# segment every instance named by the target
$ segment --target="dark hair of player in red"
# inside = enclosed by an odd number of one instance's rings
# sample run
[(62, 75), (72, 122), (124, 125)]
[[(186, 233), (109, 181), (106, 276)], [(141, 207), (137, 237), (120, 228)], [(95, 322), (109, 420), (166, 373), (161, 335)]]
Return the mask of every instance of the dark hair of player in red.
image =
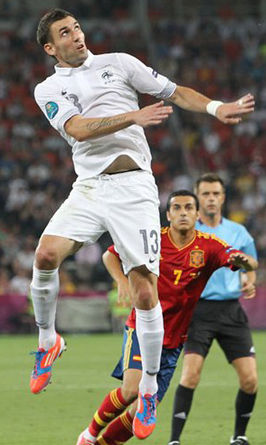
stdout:
[(171, 210), (170, 209), (172, 197), (173, 198), (177, 196), (190, 196), (194, 198), (196, 207), (196, 210), (199, 210), (199, 202), (197, 197), (193, 192), (183, 189), (181, 190), (175, 191), (170, 194), (167, 201), (167, 211)]

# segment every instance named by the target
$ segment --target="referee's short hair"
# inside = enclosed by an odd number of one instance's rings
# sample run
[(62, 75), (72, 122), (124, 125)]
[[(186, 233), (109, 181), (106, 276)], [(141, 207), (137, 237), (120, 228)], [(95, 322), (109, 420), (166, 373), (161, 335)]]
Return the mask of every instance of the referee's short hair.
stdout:
[(196, 191), (198, 191), (199, 185), (203, 182), (210, 182), (208, 183), (218, 182), (220, 183), (222, 187), (224, 192), (225, 192), (225, 184), (222, 178), (217, 174), (212, 172), (208, 172), (208, 173), (203, 174), (197, 179), (195, 187)]
[(51, 41), (50, 29), (51, 25), (55, 22), (59, 20), (61, 20), (69, 16), (73, 17), (75, 16), (71, 13), (63, 9), (57, 8), (56, 8), (49, 10), (40, 20), (36, 31), (37, 42), (42, 46), (44, 46), (50, 39)]
[(195, 202), (196, 208), (196, 210), (199, 210), (199, 201), (196, 195), (192, 192), (188, 190), (182, 189), (180, 190), (178, 190), (171, 193), (168, 197), (166, 208), (167, 211), (171, 210), (170, 209), (172, 197), (173, 198), (177, 196), (189, 196), (193, 197)]

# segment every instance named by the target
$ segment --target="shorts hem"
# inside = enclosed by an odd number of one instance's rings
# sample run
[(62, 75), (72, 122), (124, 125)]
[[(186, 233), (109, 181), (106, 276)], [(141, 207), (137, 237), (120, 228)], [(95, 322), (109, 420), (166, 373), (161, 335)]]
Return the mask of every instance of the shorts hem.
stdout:
[(132, 265), (131, 263), (131, 265), (127, 267), (123, 266), (124, 272), (127, 276), (128, 275), (130, 271), (134, 269), (139, 267), (144, 266), (148, 269), (148, 271), (154, 274), (158, 277), (159, 275), (159, 263), (158, 266), (158, 271), (156, 267), (156, 270), (152, 269), (150, 265), (147, 263), (140, 263), (142, 264)]
[(83, 243), (88, 242), (84, 239), (82, 239), (78, 237), (71, 235), (65, 234), (59, 233), (61, 234), (51, 231), (46, 231), (46, 230), (41, 234), (41, 238), (44, 235), (55, 236), (63, 238), (77, 242)]

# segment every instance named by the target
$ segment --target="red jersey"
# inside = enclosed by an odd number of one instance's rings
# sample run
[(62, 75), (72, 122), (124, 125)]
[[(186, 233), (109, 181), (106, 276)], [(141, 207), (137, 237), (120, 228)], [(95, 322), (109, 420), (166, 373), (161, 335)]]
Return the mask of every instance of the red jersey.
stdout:
[[(228, 261), (230, 254), (239, 251), (231, 248), (227, 243), (217, 237), (213, 234), (204, 233), (196, 230), (194, 239), (188, 244), (182, 248), (178, 248), (171, 239), (169, 230), (169, 226), (161, 229), (161, 244), (160, 275), (158, 279), (158, 293), (163, 312), (165, 334), (163, 345), (167, 348), (173, 348), (177, 347), (186, 340), (186, 333), (196, 304), (211, 274), (217, 269), (224, 266), (237, 270), (237, 268), (231, 265)], [(130, 327), (135, 328), (135, 310), (133, 309), (128, 318), (126, 324)], [(118, 257), (113, 245), (107, 249)]]

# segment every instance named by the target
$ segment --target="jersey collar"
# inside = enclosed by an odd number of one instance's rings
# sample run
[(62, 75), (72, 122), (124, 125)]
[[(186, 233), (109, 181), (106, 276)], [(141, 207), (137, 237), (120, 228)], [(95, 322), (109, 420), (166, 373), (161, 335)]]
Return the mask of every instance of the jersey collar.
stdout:
[[(205, 225), (206, 227), (210, 227), (212, 226), (207, 226), (203, 223), (201, 219), (199, 217), (198, 222), (200, 225)], [(223, 218), (222, 215), (219, 223), (220, 226), (223, 222)]]
[(60, 67), (57, 63), (54, 67), (57, 74), (64, 76), (68, 76), (74, 71), (76, 72), (84, 70), (85, 66), (87, 69), (91, 64), (91, 63), (94, 56), (88, 49), (88, 56), (87, 58), (81, 66), (74, 68), (76, 67)]
[(188, 243), (182, 247), (181, 248), (175, 244), (171, 236), (170, 229), (170, 227), (168, 227), (167, 235), (169, 240), (174, 247), (179, 251), (181, 251), (185, 249), (191, 245), (192, 244), (193, 244), (197, 236), (197, 230), (195, 230), (195, 233), (193, 239)]

